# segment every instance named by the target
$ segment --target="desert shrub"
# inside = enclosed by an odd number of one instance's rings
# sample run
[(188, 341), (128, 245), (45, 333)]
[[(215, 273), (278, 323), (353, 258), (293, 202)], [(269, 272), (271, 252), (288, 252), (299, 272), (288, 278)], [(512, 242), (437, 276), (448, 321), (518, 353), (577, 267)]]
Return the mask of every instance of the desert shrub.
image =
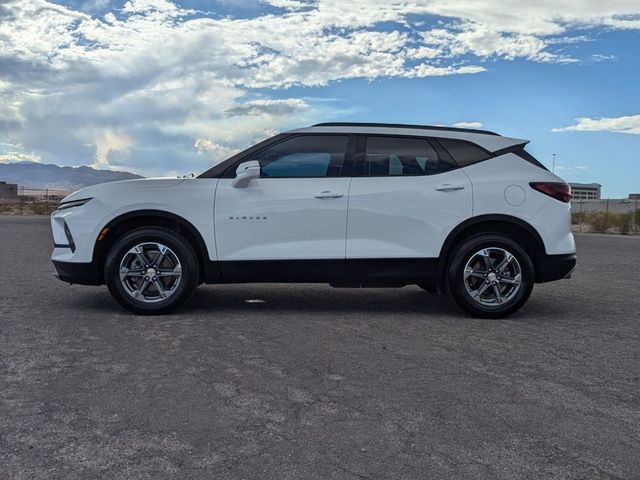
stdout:
[(571, 223), (575, 225), (579, 224), (580, 222), (585, 223), (586, 219), (586, 213), (584, 212), (572, 212), (571, 215)]
[(57, 202), (47, 202), (39, 200), (34, 200), (21, 198), (17, 201), (6, 201), (4, 202), (0, 201), (0, 214), (9, 215), (50, 215), (57, 207)]
[(613, 226), (612, 218), (612, 214), (607, 214), (603, 212), (591, 212), (588, 216), (587, 220), (591, 225), (594, 231), (599, 232), (605, 232)]
[(631, 233), (633, 230), (634, 213), (591, 212), (589, 215), (586, 222), (591, 224), (593, 231), (602, 233), (614, 228), (621, 233), (626, 234)]
[(33, 214), (38, 215), (49, 215), (56, 209), (56, 205), (54, 204), (42, 202), (34, 202), (29, 205)]
[(619, 214), (618, 222), (618, 226), (620, 233), (624, 234), (628, 234), (632, 233), (633, 229), (634, 217), (634, 212), (629, 212), (624, 214)]

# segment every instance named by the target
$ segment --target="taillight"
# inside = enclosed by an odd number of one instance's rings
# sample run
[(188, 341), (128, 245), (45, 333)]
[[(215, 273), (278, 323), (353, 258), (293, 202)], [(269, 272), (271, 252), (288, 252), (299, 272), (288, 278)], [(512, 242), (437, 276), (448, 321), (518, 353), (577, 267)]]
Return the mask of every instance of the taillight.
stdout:
[(558, 200), (565, 203), (569, 202), (571, 198), (571, 188), (568, 184), (559, 182), (531, 182), (529, 185), (534, 189), (549, 196)]

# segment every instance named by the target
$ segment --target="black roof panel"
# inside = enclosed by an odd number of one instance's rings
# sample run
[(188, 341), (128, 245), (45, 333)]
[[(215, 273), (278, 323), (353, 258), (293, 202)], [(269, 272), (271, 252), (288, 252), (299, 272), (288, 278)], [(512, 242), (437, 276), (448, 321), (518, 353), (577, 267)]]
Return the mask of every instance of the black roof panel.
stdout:
[(411, 124), (378, 123), (345, 122), (328, 122), (324, 123), (319, 123), (311, 126), (316, 127), (330, 126), (341, 127), (385, 127), (394, 128), (417, 129), (422, 129), (446, 131), (462, 132), (483, 134), (499, 136), (497, 133), (490, 131), (477, 129), (440, 126), (419, 125)]

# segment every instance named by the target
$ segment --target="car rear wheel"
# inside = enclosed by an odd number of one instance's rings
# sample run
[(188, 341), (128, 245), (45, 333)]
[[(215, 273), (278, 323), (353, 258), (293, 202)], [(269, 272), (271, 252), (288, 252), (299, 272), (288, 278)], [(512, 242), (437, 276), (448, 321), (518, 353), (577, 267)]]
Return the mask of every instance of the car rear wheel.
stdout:
[(169, 312), (184, 303), (191, 295), (198, 284), (199, 268), (197, 257), (189, 243), (179, 235), (168, 229), (161, 227), (144, 227), (132, 231), (120, 238), (111, 248), (105, 264), (105, 280), (111, 294), (123, 307), (136, 314), (161, 314)]
[(534, 282), (534, 269), (532, 261), (527, 252), (514, 241), (502, 234), (482, 234), (468, 239), (459, 246), (449, 265), (447, 280), (450, 293), (458, 305), (473, 316), (484, 318), (503, 318), (520, 309), (530, 296)]

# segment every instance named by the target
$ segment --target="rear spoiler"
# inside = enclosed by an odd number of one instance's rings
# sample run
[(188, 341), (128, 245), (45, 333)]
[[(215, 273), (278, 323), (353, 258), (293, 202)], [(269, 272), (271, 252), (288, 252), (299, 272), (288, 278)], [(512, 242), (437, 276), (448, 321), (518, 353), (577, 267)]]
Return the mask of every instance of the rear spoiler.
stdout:
[(509, 146), (501, 148), (501, 149), (490, 152), (495, 156), (499, 156), (507, 153), (511, 153), (519, 151), (524, 149), (525, 145), (531, 142), (529, 140), (511, 139), (517, 142)]
[(488, 152), (495, 155), (498, 152), (506, 151), (507, 149), (519, 147), (521, 148), (530, 141), (523, 139), (513, 138), (496, 135), (492, 135), (473, 133), (468, 133), (453, 131), (443, 131), (433, 136), (439, 138), (449, 138), (472, 142), (486, 150)]

